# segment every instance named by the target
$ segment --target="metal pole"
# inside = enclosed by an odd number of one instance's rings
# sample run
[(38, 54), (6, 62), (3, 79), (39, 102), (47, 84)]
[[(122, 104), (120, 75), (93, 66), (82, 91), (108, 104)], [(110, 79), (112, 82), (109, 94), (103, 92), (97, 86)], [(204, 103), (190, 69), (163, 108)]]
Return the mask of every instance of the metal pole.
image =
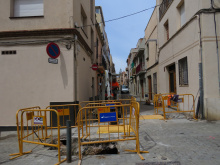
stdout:
[(72, 132), (71, 134), (71, 121), (69, 120), (66, 121), (67, 129), (67, 141), (66, 142), (67, 152), (66, 157), (67, 155), (67, 163), (71, 163), (72, 159), (71, 158), (71, 152), (72, 148), (71, 137)]

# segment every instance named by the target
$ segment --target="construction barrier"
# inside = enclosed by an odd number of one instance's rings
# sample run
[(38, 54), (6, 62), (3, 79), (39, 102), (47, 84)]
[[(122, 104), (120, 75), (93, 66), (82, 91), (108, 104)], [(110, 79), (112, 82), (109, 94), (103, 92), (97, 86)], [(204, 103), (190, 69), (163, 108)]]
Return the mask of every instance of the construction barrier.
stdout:
[[(25, 109), (17, 110), (16, 119), (19, 119), (20, 116), (20, 120), (21, 121), (17, 120), (18, 135), (19, 153), (12, 154), (9, 156), (16, 156), (10, 159), (14, 159), (21, 156), (32, 152), (33, 151), (24, 152), (23, 149), (23, 145), (24, 143), (28, 143), (47, 146), (51, 147), (55, 147), (58, 148), (58, 161), (57, 165), (65, 161), (66, 159), (61, 160), (60, 145), (60, 117), (58, 111), (53, 109), (34, 109), (29, 108)], [(48, 122), (47, 124), (46, 116), (49, 116), (50, 112), (57, 116), (56, 117), (57, 122), (56, 128), (58, 129), (53, 129), (52, 127), (48, 127)], [(46, 136), (45, 131), (49, 133), (48, 135), (49, 139), (46, 138)], [(58, 142), (54, 142), (54, 140), (56, 141)]]
[(161, 111), (163, 112), (164, 119), (166, 119), (166, 114), (169, 113), (193, 113), (193, 117), (195, 120), (195, 105), (194, 96), (191, 94), (178, 94), (180, 95), (174, 94), (156, 94), (154, 98), (154, 106), (155, 114), (158, 114), (160, 110)]
[[(139, 153), (148, 153), (148, 151), (140, 151), (139, 140), (139, 103), (132, 101), (131, 104), (124, 104), (118, 103), (113, 105), (103, 106), (94, 106), (84, 107), (79, 111), (77, 116), (78, 124), (78, 135), (79, 155), (80, 163), (82, 159), (81, 148), (84, 145), (103, 143), (115, 142), (132, 140), (136, 140), (136, 150), (125, 150), (131, 152), (137, 152), (141, 159), (144, 160), (143, 156)], [(119, 109), (122, 109), (121, 116), (119, 116)], [(108, 132), (102, 133), (103, 129)]]
[[(61, 127), (59, 128), (66, 128), (66, 121), (69, 120), (71, 121), (71, 127), (77, 127), (76, 124), (77, 118), (77, 114), (79, 110), (80, 108), (81, 110), (81, 106), (78, 104), (66, 104), (62, 105), (51, 105), (46, 107), (46, 109), (53, 109), (57, 110), (58, 114), (59, 112), (60, 119), (60, 123)], [(51, 127), (55, 127), (53, 126), (58, 124), (53, 122), (51, 126)], [(54, 118), (53, 117), (53, 113), (50, 114), (50, 119)], [(56, 123), (56, 120), (55, 121)]]
[(174, 93), (166, 93), (162, 94), (155, 94), (154, 97), (153, 101), (155, 114), (158, 114), (158, 111), (163, 111), (162, 98), (163, 96), (174, 95)]
[(83, 101), (78, 104), (82, 107), (86, 107), (88, 105), (86, 104), (94, 103), (98, 103), (113, 102), (121, 102), (123, 104), (131, 104), (131, 101), (136, 101), (136, 98), (132, 97), (129, 95), (129, 98), (124, 99), (112, 100), (103, 100), (89, 101)]

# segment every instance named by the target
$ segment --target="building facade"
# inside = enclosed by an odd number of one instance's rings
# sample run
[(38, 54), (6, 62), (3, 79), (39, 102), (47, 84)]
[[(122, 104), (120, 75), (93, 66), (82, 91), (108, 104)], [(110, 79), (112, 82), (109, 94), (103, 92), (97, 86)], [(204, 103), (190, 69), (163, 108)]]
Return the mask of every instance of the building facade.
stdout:
[[(0, 70), (1, 74), (0, 85), (0, 91), (2, 94), (0, 97), (1, 110), (0, 123), (0, 127), (9, 126), (15, 126), (15, 116), (17, 109), (39, 105), (43, 109), (52, 102), (71, 102), (88, 100), (92, 97), (98, 95), (98, 81), (96, 72), (91, 69), (91, 65), (95, 63), (95, 45), (97, 37), (97, 30), (95, 26), (88, 26), (96, 23), (95, 14), (95, 4), (94, 0), (76, 0), (78, 1), (66, 0), (65, 2), (58, 0), (34, 0), (30, 1), (22, 0), (0, 1), (0, 20), (1, 24), (0, 29)], [(48, 62), (47, 45), (53, 42), (59, 47), (60, 55), (57, 59), (59, 64), (53, 64)], [(56, 10), (53, 9), (56, 5)]]
[(146, 84), (146, 99), (152, 101), (155, 94), (157, 94), (157, 90), (158, 66), (158, 43), (157, 45), (158, 40), (157, 17), (157, 12), (156, 8), (155, 8), (148, 23), (148, 24), (145, 29), (145, 41), (146, 39), (145, 46), (145, 57), (147, 67), (146, 72), (145, 78)]
[(196, 0), (192, 1), (188, 0), (157, 0), (157, 4), (161, 6), (157, 8), (158, 26), (158, 44), (159, 48), (158, 83), (158, 91), (161, 93), (169, 93), (173, 92), (179, 94), (185, 94), (189, 93), (195, 95), (195, 103), (198, 104), (198, 97), (200, 94), (200, 113), (201, 117), (204, 117), (209, 120), (220, 120), (220, 112), (218, 108), (220, 104), (219, 68), (219, 46), (220, 32), (219, 28), (220, 22), (220, 14), (219, 12), (220, 2), (216, 0)]

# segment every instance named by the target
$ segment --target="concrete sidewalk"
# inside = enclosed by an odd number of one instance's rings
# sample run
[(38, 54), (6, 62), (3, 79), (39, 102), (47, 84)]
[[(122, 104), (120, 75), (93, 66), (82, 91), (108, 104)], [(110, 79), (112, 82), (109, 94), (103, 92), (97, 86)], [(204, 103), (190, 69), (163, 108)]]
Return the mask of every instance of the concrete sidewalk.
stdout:
[[(170, 115), (171, 119), (166, 121), (162, 120), (140, 120), (140, 138), (141, 150), (146, 150), (151, 153), (141, 155), (146, 159), (142, 162), (137, 154), (125, 152), (124, 149), (135, 149), (135, 142), (127, 141), (118, 143), (119, 147), (119, 154), (111, 155), (105, 155), (83, 156), (82, 165), (166, 165), (208, 165), (206, 164), (215, 165), (220, 165), (220, 122), (197, 121), (189, 119), (181, 114)], [(33, 149), (32, 153), (13, 160), (9, 160), (9, 154), (18, 152), (17, 135), (16, 131), (12, 132), (2, 132), (0, 139), (0, 165), (31, 165), (46, 164), (50, 165), (57, 163), (58, 159), (56, 150), (50, 150), (46, 147), (29, 144), (24, 144), (25, 151)], [(153, 106), (145, 105), (141, 103), (140, 115), (154, 115)], [(70, 164), (77, 165), (78, 163), (78, 157), (73, 155), (73, 162)], [(69, 163), (64, 162), (63, 165), (67, 165)], [(75, 132), (73, 136), (77, 136)]]

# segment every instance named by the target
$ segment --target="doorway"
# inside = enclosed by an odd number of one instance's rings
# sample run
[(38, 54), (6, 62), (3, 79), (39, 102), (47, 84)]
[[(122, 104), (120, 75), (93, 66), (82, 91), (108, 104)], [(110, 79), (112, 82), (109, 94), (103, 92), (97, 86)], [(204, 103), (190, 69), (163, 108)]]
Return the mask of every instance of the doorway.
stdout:
[(149, 96), (149, 100), (152, 100), (152, 87), (151, 76), (148, 76), (148, 82)]
[(143, 80), (144, 79), (140, 80), (141, 90), (141, 95), (143, 99), (144, 97), (144, 87), (143, 83), (144, 85)]
[(175, 64), (172, 65), (168, 67), (169, 73), (169, 92), (172, 93), (176, 93), (176, 75)]

